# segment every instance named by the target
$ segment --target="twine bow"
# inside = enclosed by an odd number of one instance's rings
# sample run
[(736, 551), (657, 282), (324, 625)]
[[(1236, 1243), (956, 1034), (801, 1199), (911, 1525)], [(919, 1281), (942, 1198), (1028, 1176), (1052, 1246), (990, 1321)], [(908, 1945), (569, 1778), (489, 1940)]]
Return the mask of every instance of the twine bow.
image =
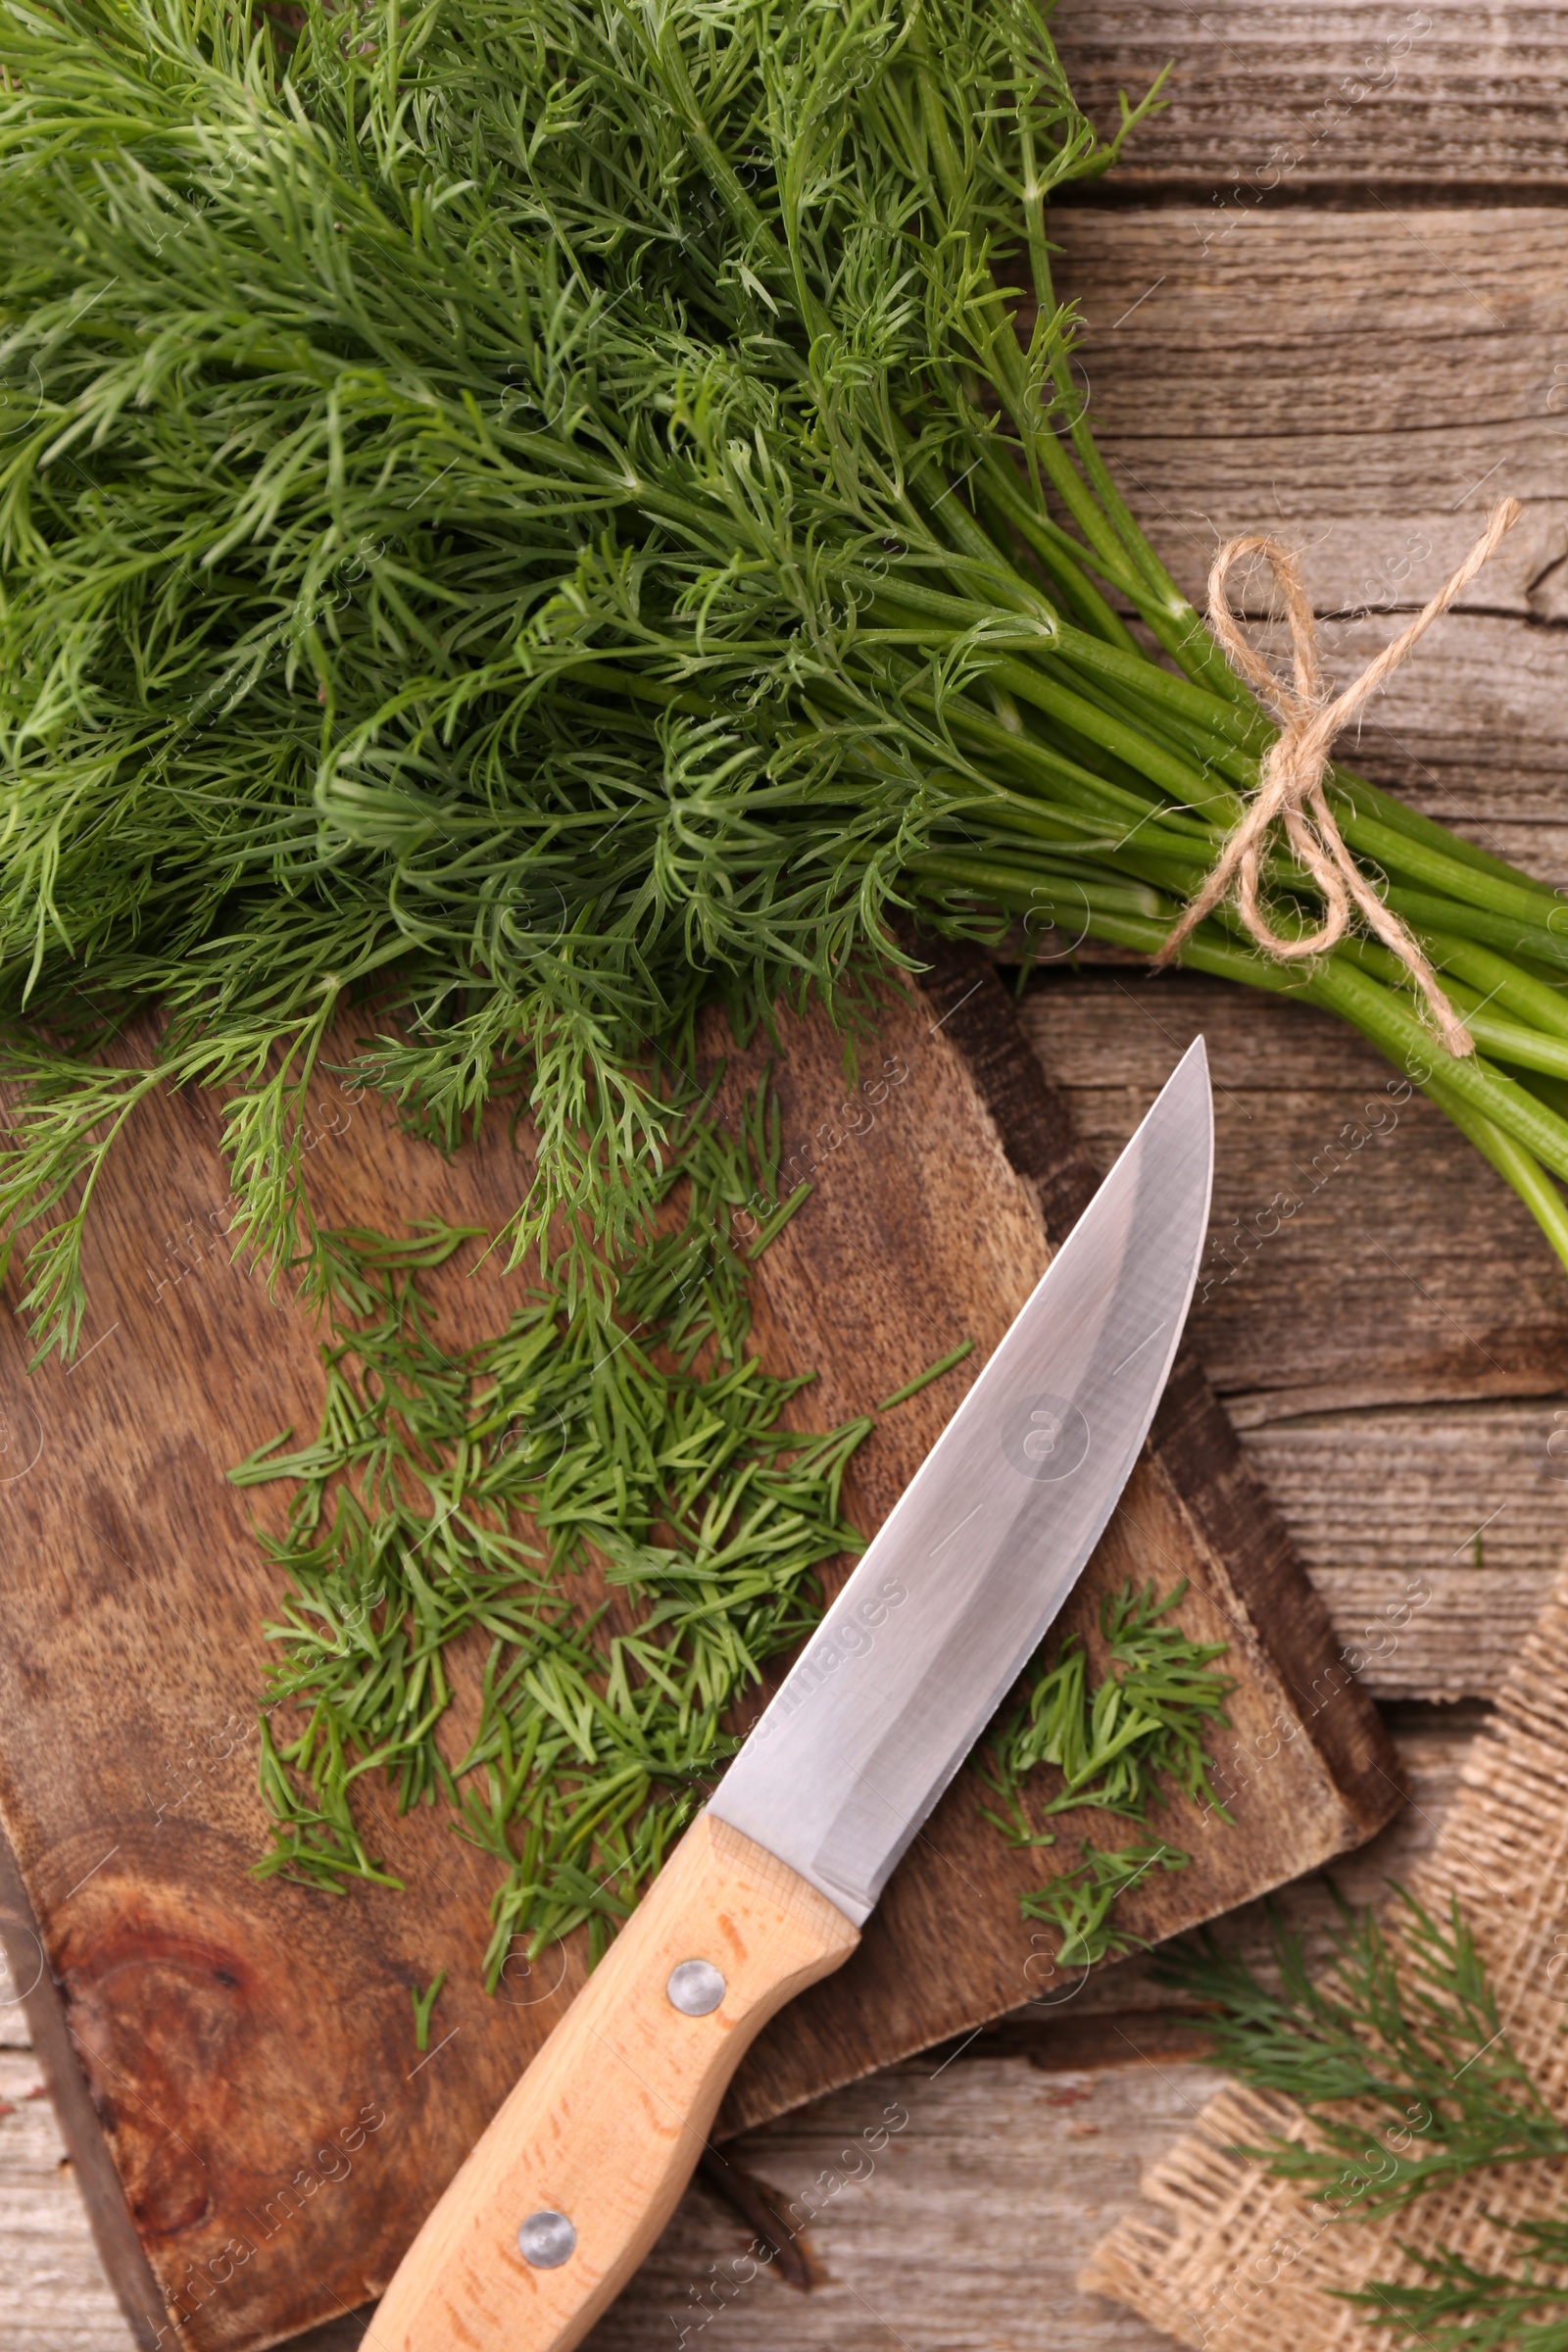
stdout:
[[(1208, 879), (1175, 924), (1154, 959), (1157, 967), (1172, 958), (1199, 923), (1229, 897), (1257, 947), (1280, 959), (1303, 959), (1326, 953), (1346, 934), (1354, 906), (1370, 929), (1402, 962), (1421, 989), (1449, 1054), (1473, 1054), (1474, 1043), (1411, 931), (1382, 901), (1343, 841), (1323, 785), (1335, 737), (1484, 565), (1522, 512), (1518, 502), (1507, 498), (1494, 512), (1480, 540), (1443, 588), (1407, 627), (1333, 701), (1327, 700), (1319, 663), (1314, 615), (1295, 553), (1267, 535), (1237, 536), (1219, 550), (1208, 577), (1209, 625), (1229, 660), (1278, 716), (1283, 730), (1262, 761), (1257, 790), (1228, 839)], [(1244, 639), (1225, 594), (1229, 573), (1242, 558), (1256, 554), (1265, 558), (1283, 594), (1293, 646), (1294, 686), (1282, 681)], [(1321, 926), (1298, 937), (1273, 930), (1259, 906), (1260, 868), (1274, 825), (1282, 825), (1289, 848), (1325, 902)]]

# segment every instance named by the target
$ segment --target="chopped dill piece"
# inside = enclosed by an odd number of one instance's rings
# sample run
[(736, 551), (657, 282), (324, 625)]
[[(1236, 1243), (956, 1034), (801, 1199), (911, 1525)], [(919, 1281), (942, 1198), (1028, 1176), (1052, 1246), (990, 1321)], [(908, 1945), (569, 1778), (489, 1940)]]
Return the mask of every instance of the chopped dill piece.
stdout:
[(774, 1209), (760, 1225), (749, 1244), (747, 1254), (753, 1260), (759, 1257), (792, 1219), (809, 1197), (813, 1188), (804, 1182)]
[(915, 1396), (937, 1379), (965, 1359), (974, 1349), (975, 1342), (970, 1338), (875, 1406), (878, 1412), (885, 1412)]
[[(1013, 1846), (1052, 1846), (1056, 1834), (1044, 1824), (1085, 1806), (1142, 1825), (1173, 1788), (1229, 1821), (1213, 1790), (1202, 1736), (1209, 1727), (1228, 1728), (1223, 1702), (1236, 1684), (1213, 1667), (1228, 1645), (1194, 1642), (1169, 1620), (1189, 1590), (1185, 1579), (1161, 1597), (1151, 1580), (1141, 1590), (1130, 1580), (1102, 1600), (1098, 1624), (1106, 1671), (1092, 1681), (1090, 1657), (1080, 1637), (1068, 1635), (1048, 1664), (1044, 1650), (1026, 1675), (1023, 1696), (998, 1719), (978, 1759), (981, 1780), (1004, 1809), (981, 1811)], [(1136, 1939), (1113, 1928), (1109, 1918), (1118, 1896), (1151, 1867), (1185, 1868), (1191, 1857), (1160, 1838), (1105, 1849), (1083, 1840), (1082, 1863), (1019, 1896), (1021, 1917), (1054, 1925), (1062, 1937), (1056, 1960), (1065, 1967), (1081, 1966), (1131, 1949)]]
[(431, 2014), (448, 1977), (448, 1971), (442, 1968), (427, 1989), (421, 1992), (416, 1985), (411, 1985), (410, 1989), (415, 2021), (416, 2046), (421, 2053), (427, 2051)]
[[(1166, 1782), (1228, 1820), (1212, 1788), (1202, 1739), (1207, 1727), (1229, 1728), (1223, 1705), (1235, 1680), (1212, 1670), (1227, 1644), (1196, 1642), (1167, 1621), (1187, 1592), (1186, 1579), (1161, 1598), (1149, 1581), (1140, 1592), (1130, 1580), (1102, 1602), (1100, 1629), (1108, 1671), (1091, 1684), (1089, 1656), (1079, 1636), (1066, 1637), (1051, 1664), (1034, 1670), (1026, 1693), (994, 1729), (983, 1755), (983, 1777), (1006, 1811), (987, 1815), (1014, 1845), (1052, 1843), (1037, 1822), (1086, 1805), (1143, 1824)], [(1042, 1766), (1054, 1768), (1055, 1782), (1049, 1797), (1029, 1783)]]

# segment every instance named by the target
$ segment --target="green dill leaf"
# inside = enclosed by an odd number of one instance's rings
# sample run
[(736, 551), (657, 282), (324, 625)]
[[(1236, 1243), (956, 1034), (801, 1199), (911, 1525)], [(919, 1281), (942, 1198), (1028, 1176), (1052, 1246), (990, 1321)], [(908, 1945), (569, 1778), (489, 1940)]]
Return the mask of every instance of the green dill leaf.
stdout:
[(415, 2022), (416, 2046), (422, 2053), (428, 2049), (430, 2019), (434, 2006), (447, 1980), (448, 1971), (442, 1968), (424, 1992), (412, 1984), (410, 1989)]
[[(1087, 1805), (1142, 1824), (1166, 1781), (1227, 1819), (1213, 1792), (1202, 1739), (1208, 1727), (1228, 1728), (1222, 1705), (1235, 1681), (1213, 1670), (1226, 1645), (1195, 1642), (1167, 1620), (1186, 1594), (1185, 1580), (1161, 1598), (1151, 1581), (1140, 1590), (1130, 1581), (1102, 1603), (1100, 1629), (1107, 1671), (1091, 1685), (1089, 1656), (1077, 1636), (1062, 1641), (1051, 1661), (1031, 1671), (1025, 1695), (995, 1725), (984, 1753), (982, 1777), (1007, 1810), (995, 1818), (1016, 1844), (1048, 1842), (1035, 1822)], [(1049, 1768), (1054, 1781), (1050, 1796), (1024, 1788), (1032, 1776)]]
[(1429, 2255), (1401, 2246), (1425, 2275), (1425, 2284), (1373, 2278), (1360, 2290), (1335, 2290), (1345, 2300), (1360, 2307), (1368, 2322), (1389, 2332), (1403, 2352), (1568, 2352), (1568, 2288), (1561, 2276), (1568, 2267), (1568, 2226), (1559, 2220), (1514, 2222), (1491, 2215), (1492, 2221), (1513, 2232), (1528, 2256), (1517, 2273), (1486, 2272), (1451, 2249)]
[[(1002, 1810), (983, 1804), (982, 1813), (1014, 1846), (1053, 1846), (1056, 1835), (1048, 1823), (1084, 1807), (1144, 1825), (1150, 1811), (1179, 1791), (1224, 1820), (1230, 1818), (1213, 1794), (1203, 1738), (1207, 1729), (1229, 1726), (1222, 1705), (1235, 1681), (1214, 1669), (1227, 1644), (1196, 1642), (1169, 1620), (1188, 1591), (1186, 1579), (1161, 1597), (1151, 1581), (1139, 1589), (1131, 1580), (1102, 1599), (1098, 1634), (1106, 1671), (1095, 1678), (1084, 1642), (1074, 1634), (1041, 1654), (1026, 1674), (1021, 1697), (999, 1716), (977, 1759), (981, 1781)], [(1152, 1866), (1179, 1870), (1191, 1857), (1157, 1837), (1112, 1849), (1082, 1840), (1082, 1862), (1020, 1896), (1020, 1916), (1055, 1926), (1060, 1939), (1056, 1957), (1063, 1967), (1080, 1967), (1132, 1948), (1137, 1939), (1114, 1927), (1111, 1916), (1117, 1898)]]
[(1060, 1969), (1084, 1968), (1138, 1947), (1139, 1939), (1116, 1928), (1110, 1916), (1117, 1898), (1155, 1865), (1171, 1872), (1186, 1867), (1192, 1857), (1160, 1839), (1138, 1841), (1121, 1848), (1102, 1849), (1084, 1839), (1080, 1864), (1020, 1898), (1021, 1917), (1054, 1926), (1060, 1938), (1054, 1958)]

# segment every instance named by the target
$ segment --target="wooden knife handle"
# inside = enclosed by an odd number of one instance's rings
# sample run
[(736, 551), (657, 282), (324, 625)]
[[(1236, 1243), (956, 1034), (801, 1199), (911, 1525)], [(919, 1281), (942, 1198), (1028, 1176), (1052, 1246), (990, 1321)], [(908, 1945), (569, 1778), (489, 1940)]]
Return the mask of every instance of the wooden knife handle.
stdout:
[(728, 2081), (758, 2030), (797, 1992), (840, 1965), (858, 1944), (858, 1930), (809, 1883), (736, 1830), (705, 1813), (698, 1818), (609, 1952), (495, 2117), (415, 2239), (375, 2315), (368, 2339), (379, 2352), (566, 2352), (606, 2308), (655, 2242), (690, 2177)]

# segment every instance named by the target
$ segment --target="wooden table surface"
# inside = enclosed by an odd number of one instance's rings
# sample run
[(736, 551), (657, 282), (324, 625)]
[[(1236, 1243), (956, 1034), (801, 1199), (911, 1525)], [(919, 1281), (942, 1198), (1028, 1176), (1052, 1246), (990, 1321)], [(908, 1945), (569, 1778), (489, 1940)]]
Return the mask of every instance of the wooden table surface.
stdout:
[[(1082, 355), (1102, 442), (1132, 503), (1191, 592), (1220, 535), (1268, 527), (1299, 544), (1334, 671), (1348, 678), (1445, 576), (1504, 489), (1528, 508), (1502, 554), (1380, 699), (1356, 754), (1367, 773), (1549, 880), (1568, 873), (1562, 744), (1568, 712), (1568, 9), (1544, 0), (1389, 8), (1359, 0), (1062, 0), (1057, 28), (1077, 87), (1103, 115), (1172, 57), (1171, 104), (1113, 181), (1055, 216), (1064, 281), (1089, 322)], [(1385, 1100), (1385, 1065), (1325, 1018), (1211, 984), (1102, 965), (1040, 978), (1025, 1016), (1085, 1135), (1108, 1160), (1184, 1043), (1201, 1025), (1213, 1057), (1219, 1128), (1213, 1288), (1194, 1319), (1195, 1340), (1404, 1753), (1414, 1791), (1407, 1814), (1339, 1875), (1356, 1896), (1431, 1838), (1472, 1733), (1568, 1537), (1568, 1288), (1524, 1212), (1442, 1118), (1417, 1100), (1369, 1138), (1364, 1105)], [(1026, 2011), (972, 2042), (858, 2084), (739, 2143), (742, 2160), (774, 2188), (811, 2201), (809, 2296), (745, 2274), (746, 2228), (699, 2184), (628, 2294), (590, 2339), (599, 2352), (747, 2345), (749, 2352), (1148, 2352), (1164, 2339), (1073, 2284), (1089, 2245), (1135, 2197), (1138, 2177), (1214, 2086), (1199, 2032), (1134, 1960), (1062, 2008)], [(123, 2352), (131, 2339), (103, 2282), (16, 2007), (0, 2005), (0, 2352)], [(1302, 1204), (1269, 1239), (1255, 1225), (1282, 1190)], [(1326, 1890), (1304, 1883), (1291, 1904), (1306, 1923), (1326, 1916)], [(870, 2127), (889, 2135), (872, 2163), (849, 2150)]]

